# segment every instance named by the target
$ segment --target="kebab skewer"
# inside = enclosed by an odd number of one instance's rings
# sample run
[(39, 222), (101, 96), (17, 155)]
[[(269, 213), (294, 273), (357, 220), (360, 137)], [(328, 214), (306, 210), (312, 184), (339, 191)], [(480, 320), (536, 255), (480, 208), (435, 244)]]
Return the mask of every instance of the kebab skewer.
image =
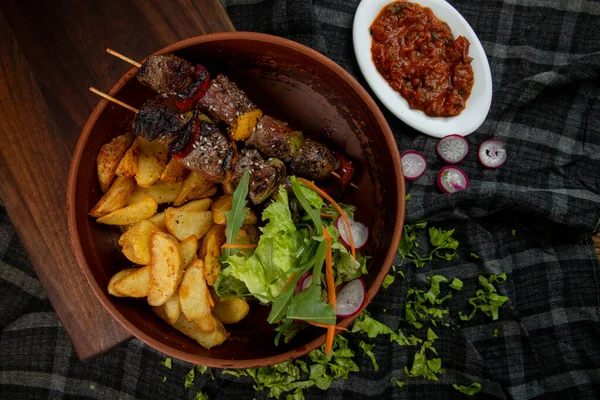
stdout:
[[(293, 173), (314, 180), (323, 180), (332, 175), (341, 180), (342, 188), (349, 184), (356, 188), (358, 187), (350, 182), (354, 169), (353, 165), (340, 153), (333, 154), (324, 144), (303, 137), (301, 132), (290, 129), (286, 123), (265, 115), (247, 98), (246, 94), (225, 76), (219, 74), (209, 83), (206, 68), (201, 65), (194, 66), (187, 61), (171, 54), (150, 56), (141, 64), (108, 48), (107, 52), (139, 68), (136, 79), (164, 96), (175, 96), (177, 107), (183, 110), (197, 102), (196, 106), (215, 120), (225, 123), (230, 127), (231, 137), (236, 140), (246, 140), (246, 144), (259, 150), (268, 157), (273, 157), (289, 163)], [(335, 170), (338, 165), (344, 176), (340, 176)], [(242, 124), (246, 129), (237, 129)], [(236, 182), (235, 173), (232, 182)], [(246, 133), (237, 134), (241, 131)]]

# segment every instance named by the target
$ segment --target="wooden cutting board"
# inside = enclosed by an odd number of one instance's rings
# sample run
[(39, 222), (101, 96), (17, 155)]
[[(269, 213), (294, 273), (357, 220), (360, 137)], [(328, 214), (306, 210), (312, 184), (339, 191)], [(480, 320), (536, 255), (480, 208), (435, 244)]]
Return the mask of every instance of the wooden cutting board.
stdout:
[(34, 0), (5, 0), (0, 3), (0, 197), (25, 246), (37, 274), (80, 358), (87, 358), (103, 353), (131, 337), (97, 302), (77, 264), (69, 241), (66, 214), (66, 183), (71, 157), (81, 130), (92, 110), (100, 100), (87, 89), (93, 86), (105, 91), (129, 69), (129, 65), (105, 53), (105, 48), (110, 47), (138, 60), (175, 41), (212, 32), (233, 31), (233, 26), (219, 0), (184, 1), (140, 0), (58, 0), (41, 2)]

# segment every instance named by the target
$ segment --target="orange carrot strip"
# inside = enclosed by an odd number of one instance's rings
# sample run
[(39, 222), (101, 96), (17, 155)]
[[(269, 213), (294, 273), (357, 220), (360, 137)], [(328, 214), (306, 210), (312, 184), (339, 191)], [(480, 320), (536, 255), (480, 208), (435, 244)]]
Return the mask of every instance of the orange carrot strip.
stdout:
[(355, 249), (353, 236), (351, 230), (350, 224), (345, 214), (339, 205), (325, 192), (319, 188), (311, 182), (303, 178), (297, 178), (297, 180), (301, 182), (327, 200), (334, 206), (339, 213), (343, 219), (348, 231), (352, 257), (356, 259), (356, 253)]
[(336, 215), (325, 213), (321, 213), (320, 216), (324, 218), (334, 218), (335, 216)]
[(330, 329), (328, 328), (333, 328), (338, 331), (346, 331), (347, 329), (343, 327), (335, 325), (329, 325), (321, 323), (310, 321), (307, 320), (306, 322), (311, 325), (318, 327), (325, 328)]
[(222, 248), (226, 248), (245, 249), (250, 249), (255, 248), (259, 245), (257, 244), (229, 244), (227, 243), (222, 245)]
[[(327, 250), (325, 262), (326, 262), (326, 277), (328, 296), (329, 303), (333, 306), (334, 312), (336, 309), (336, 296), (334, 279), (333, 275), (332, 256), (332, 239), (325, 227), (322, 227), (323, 233), (324, 238), (327, 243)], [(327, 336), (326, 340), (325, 353), (329, 354), (332, 349), (333, 344), (335, 335), (335, 325), (331, 325), (327, 327)]]

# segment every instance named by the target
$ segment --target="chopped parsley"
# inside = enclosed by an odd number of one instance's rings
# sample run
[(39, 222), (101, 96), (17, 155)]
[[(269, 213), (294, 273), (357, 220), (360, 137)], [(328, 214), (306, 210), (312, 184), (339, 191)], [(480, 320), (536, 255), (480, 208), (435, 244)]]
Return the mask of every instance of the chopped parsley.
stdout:
[(455, 389), (465, 394), (470, 396), (475, 394), (479, 392), (481, 389), (481, 385), (479, 382), (475, 382), (470, 385), (466, 386), (455, 384), (452, 385)]

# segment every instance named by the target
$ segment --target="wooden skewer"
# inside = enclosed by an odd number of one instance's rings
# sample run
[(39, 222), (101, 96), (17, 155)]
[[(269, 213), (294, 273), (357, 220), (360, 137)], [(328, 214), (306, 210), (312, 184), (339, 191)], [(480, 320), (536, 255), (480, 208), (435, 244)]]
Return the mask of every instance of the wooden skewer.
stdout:
[(143, 65), (142, 64), (128, 57), (109, 48), (108, 49), (107, 47), (106, 52), (110, 54), (139, 68)]
[[(133, 60), (128, 57), (107, 47), (106, 52), (114, 56), (139, 68), (143, 65)], [(118, 104), (136, 113), (140, 111), (122, 102), (94, 89), (90, 88), (93, 92), (98, 94), (107, 99), (113, 101)], [(332, 172), (331, 175), (338, 179), (342, 179), (340, 175), (336, 172)], [(351, 187), (358, 189), (358, 186), (353, 183), (349, 183)]]
[(119, 100), (92, 87), (90, 87), (89, 90), (98, 95), (127, 109), (137, 114), (139, 113), (139, 110)]

